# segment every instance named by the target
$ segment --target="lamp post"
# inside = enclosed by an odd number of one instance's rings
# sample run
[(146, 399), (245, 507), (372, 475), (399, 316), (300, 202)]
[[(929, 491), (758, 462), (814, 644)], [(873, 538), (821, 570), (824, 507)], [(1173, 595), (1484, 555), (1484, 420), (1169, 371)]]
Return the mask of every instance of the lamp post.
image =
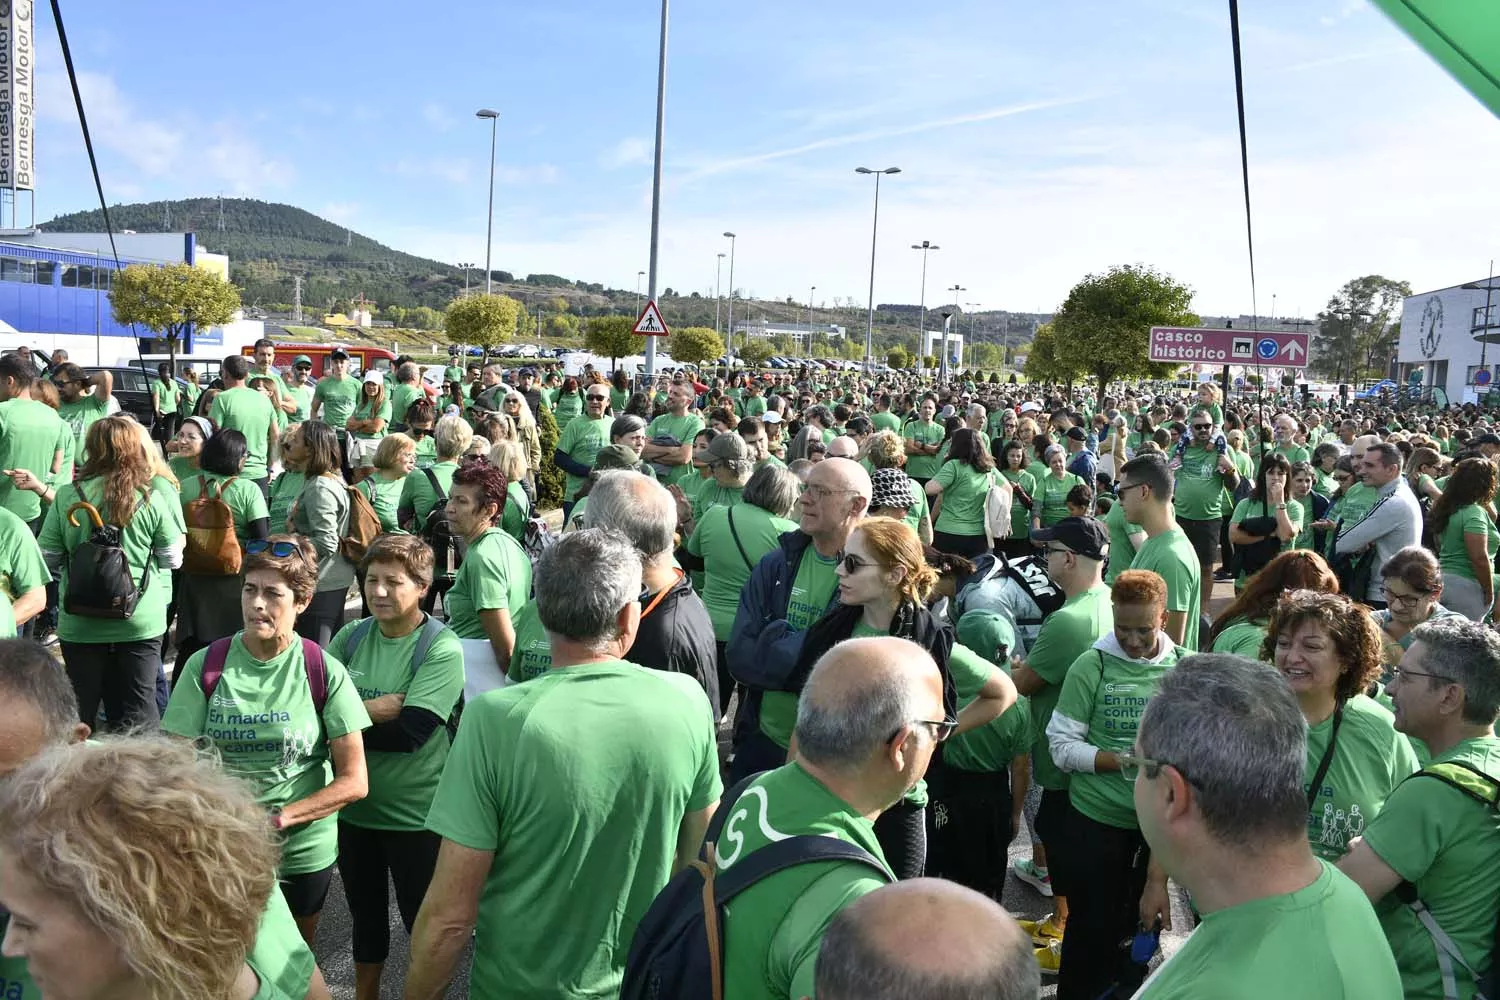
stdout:
[(925, 240), (918, 244), (913, 244), (912, 249), (922, 251), (922, 273), (920, 293), (920, 304), (921, 316), (919, 330), (919, 351), (925, 340), (926, 336), (925, 323), (925, 282), (927, 266), (927, 256), (929, 251), (941, 250), (939, 246)]
[(716, 254), (715, 305), (715, 331), (722, 336), (720, 308), (722, 301), (722, 297), (720, 281), (723, 261), (726, 256), (722, 251)]
[(735, 294), (734, 277), (735, 249), (736, 233), (726, 231), (722, 235), (731, 240), (731, 249), (729, 253), (730, 268), (729, 273), (729, 290), (727, 306), (726, 325), (724, 340), (726, 347), (726, 359), (732, 367), (733, 361), (732, 339), (733, 333), (733, 302)]
[(872, 225), (872, 240), (867, 327), (864, 355), (864, 369), (867, 374), (870, 369), (873, 329), (874, 299), (873, 289), (874, 283), (876, 251), (878, 231), (878, 215), (880, 180), (881, 175), (891, 175), (901, 172), (899, 167), (891, 167), (880, 170), (875, 170), (865, 167), (857, 167), (855, 173), (875, 176), (874, 209)]
[(492, 288), (492, 275), (491, 260), (493, 217), (493, 207), (497, 127), (499, 112), (485, 107), (476, 112), (477, 118), (490, 120), (492, 127), (492, 138), (490, 164), (485, 267), (486, 273), (485, 294), (490, 295)]
[(641, 279), (646, 276), (646, 271), (637, 271), (637, 278), (636, 299), (635, 312), (638, 317), (641, 311)]
[[(1483, 286), (1486, 292), (1484, 315), (1482, 324), (1475, 325), (1480, 331), (1481, 349), (1480, 370), (1487, 370), (1487, 347), (1489, 335), (1488, 331), (1492, 328), (1490, 308), (1492, 298), (1494, 271), (1494, 263), (1491, 259), (1489, 271), (1489, 277)], [(1467, 289), (1478, 289), (1478, 285), (1474, 283), (1469, 283), (1460, 287)]]
[(945, 325), (939, 359), (939, 382), (946, 381), (948, 374), (948, 357), (949, 321), (952, 315), (959, 311), (958, 299), (959, 293), (968, 290), (959, 284), (945, 290), (955, 293), (952, 312), (944, 311)]
[(469, 292), (469, 273), (476, 266), (472, 263), (458, 263), (456, 266), (464, 272), (464, 293), (466, 297)]
[(811, 286), (809, 294), (808, 307), (807, 335), (804, 344), (804, 354), (810, 354), (810, 341), (812, 330), (813, 297), (817, 286)]
[[(665, 96), (669, 13), (669, 0), (661, 0), (656, 117), (655, 126), (649, 261), (648, 294), (650, 300), (655, 301), (657, 293), (660, 205), (664, 135)], [(645, 337), (644, 372), (648, 385), (654, 377), (656, 356), (656, 337)]]
[(977, 368), (977, 356), (975, 340), (975, 327), (979, 303), (965, 303), (965, 310), (970, 314), (970, 333), (968, 343), (969, 347), (970, 367), (971, 372)]

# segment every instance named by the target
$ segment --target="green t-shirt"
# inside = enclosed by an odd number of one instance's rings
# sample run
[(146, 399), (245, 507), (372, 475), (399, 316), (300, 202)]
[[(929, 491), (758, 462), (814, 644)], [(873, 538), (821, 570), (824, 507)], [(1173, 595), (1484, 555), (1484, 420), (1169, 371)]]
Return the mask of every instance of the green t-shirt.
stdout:
[(347, 375), (341, 379), (327, 374), (316, 383), (312, 399), (320, 404), (319, 417), (338, 432), (342, 432), (362, 393), (362, 381)]
[(269, 896), (253, 943), (245, 959), (260, 981), (260, 988), (251, 1000), (298, 1000), (306, 996), (316, 964), (315, 956), (302, 938), (282, 892), (273, 890)]
[[(1337, 523), (1341, 521), (1346, 528), (1357, 524), (1367, 516), (1379, 499), (1379, 491), (1356, 481), (1348, 486), (1342, 496), (1335, 500), (1327, 515), (1327, 519)], [(1327, 540), (1328, 554), (1331, 558), (1336, 542), (1337, 531), (1329, 531)]]
[(286, 531), (286, 520), (290, 513), (292, 504), (296, 501), (306, 484), (306, 476), (303, 471), (285, 470), (270, 484), (267, 507), (271, 533), (280, 533)]
[(506, 609), (513, 619), (527, 602), (531, 587), (531, 565), (521, 546), (500, 528), (492, 526), (469, 546), (445, 600), (449, 626), (459, 638), (484, 639), (488, 637), (479, 618), (480, 611)]
[(547, 672), (551, 667), (552, 662), (549, 637), (540, 621), (535, 601), (526, 604), (514, 618), (515, 643), (507, 674), (510, 681), (514, 683), (524, 682)]
[(307, 381), (299, 386), (291, 384), (284, 374), (281, 379), (280, 391), (283, 397), (290, 399), (296, 404), (296, 410), (291, 414), (287, 415), (290, 422), (302, 422), (309, 419), (311, 406), (315, 391), (315, 385)]
[[(187, 661), (183, 678), (174, 689), (161, 723), (164, 731), (191, 739), (206, 738), (216, 749), (227, 772), (248, 781), (262, 806), (285, 806), (317, 792), (333, 780), (329, 741), (366, 729), (371, 724), (359, 694), (338, 657), (325, 651), (326, 699), (321, 716), (316, 709), (304, 664), (302, 642), (294, 639), (284, 651), (266, 662), (256, 659), (246, 648), (238, 632), (231, 642), (224, 669), (209, 705), (200, 682), (207, 649), (198, 651)], [(320, 871), (334, 863), (337, 855), (337, 817), (331, 816), (285, 831), (281, 875), (293, 875)]]
[[(647, 429), (648, 439), (668, 435), (682, 444), (690, 444), (705, 425), (699, 415), (689, 412), (680, 417), (669, 413), (663, 413), (652, 420)], [(666, 478), (666, 484), (678, 483), (695, 473), (690, 461), (675, 468)]]
[(887, 410), (878, 412), (871, 415), (871, 422), (876, 430), (890, 430), (898, 434), (902, 433), (902, 424), (899, 416)]
[(387, 533), (399, 532), (397, 513), (400, 499), (403, 494), (406, 475), (390, 480), (378, 472), (360, 482), (356, 488), (362, 491), (370, 501), (380, 521), (381, 531)]
[(1211, 651), (1218, 653), (1229, 653), (1257, 660), (1261, 660), (1261, 652), (1267, 632), (1267, 620), (1249, 621), (1240, 620), (1225, 627), (1214, 640)]
[(1455, 575), (1477, 582), (1464, 536), (1470, 534), (1485, 536), (1488, 567), (1493, 567), (1496, 554), (1500, 549), (1500, 533), (1483, 507), (1476, 503), (1467, 505), (1451, 513), (1439, 538), (1440, 562), (1443, 573)]
[(1130, 568), (1135, 552), (1129, 536), (1144, 534), (1144, 529), (1127, 521), (1123, 502), (1115, 502), (1103, 519), (1109, 534), (1109, 552), (1104, 582), (1111, 587), (1120, 573)]
[(947, 461), (937, 471), (932, 480), (943, 486), (942, 500), (934, 530), (956, 535), (983, 536), (985, 531), (985, 505), (989, 490), (995, 479), (995, 472), (979, 472), (966, 462)]
[[(773, 874), (750, 887), (724, 907), (724, 974), (726, 1000), (782, 1000), (813, 995), (814, 967), (824, 931), (835, 914), (854, 900), (892, 881), (864, 864), (839, 861), (803, 863)], [(790, 836), (810, 834), (835, 837), (863, 848), (881, 862), (885, 861), (872, 824), (793, 761), (757, 778), (733, 805), (718, 845), (721, 872), (767, 844)]]
[(1178, 951), (1165, 961), (1136, 996), (1136, 1000), (1258, 1000), (1265, 997), (1308, 998), (1357, 998), (1361, 1000), (1402, 1000), (1401, 981), (1368, 899), (1354, 882), (1326, 862), (1320, 862), (1321, 873), (1310, 885), (1291, 893), (1266, 897), (1203, 915), (1200, 924)]
[[(131, 618), (120, 620), (78, 617), (61, 608), (57, 634), (61, 640), (84, 643), (131, 642), (157, 638), (166, 631), (166, 611), (172, 591), (171, 572), (158, 567), (155, 554), (182, 548), (185, 529), (178, 493), (167, 480), (158, 477), (151, 482), (149, 499), (135, 508), (120, 537), (132, 578), (138, 586), (146, 579), (136, 608)], [(43, 552), (61, 554), (60, 591), (67, 594), (71, 553), (92, 534), (92, 521), (79, 511), (79, 527), (68, 523), (67, 510), (81, 498), (94, 505), (105, 519), (113, 515), (103, 507), (104, 481), (95, 478), (61, 486), (48, 513), (38, 541)]]
[(193, 415), (198, 401), (204, 391), (200, 384), (187, 380), (181, 387), (181, 394), (179, 400), (179, 413), (183, 416)]
[(554, 416), (560, 428), (566, 428), (571, 421), (583, 412), (583, 400), (580, 392), (564, 393), (559, 389), (553, 405)]
[(1054, 764), (1046, 735), (1046, 729), (1058, 702), (1069, 668), (1097, 639), (1113, 630), (1113, 614), (1109, 588), (1102, 583), (1066, 600), (1061, 608), (1044, 620), (1036, 640), (1026, 657), (1025, 664), (1046, 682), (1048, 686), (1030, 696), (1035, 743), (1033, 751), (1033, 778), (1043, 789), (1060, 790), (1068, 787), (1068, 777)]
[[(180, 482), (181, 500), (184, 506), (202, 496), (202, 483), (223, 484), (221, 493), (219, 485), (213, 486), (212, 494), (220, 497), (233, 513), (236, 536), (242, 546), (248, 537), (247, 526), (257, 520), (269, 518), (266, 500), (257, 485), (242, 477), (230, 477), (202, 471)], [(270, 530), (277, 531), (276, 526), (272, 525)]]
[(1201, 572), (1197, 556), (1184, 531), (1175, 525), (1171, 530), (1147, 539), (1136, 554), (1129, 568), (1154, 571), (1166, 581), (1168, 593), (1167, 611), (1186, 613), (1183, 647), (1190, 652), (1197, 650), (1200, 622), (1201, 588)]
[(523, 542), (527, 523), (531, 513), (531, 502), (519, 480), (508, 483), (506, 502), (502, 513), (501, 526), (504, 531), (518, 542)]
[(709, 511), (716, 507), (729, 507), (738, 504), (742, 498), (743, 486), (723, 486), (714, 479), (710, 479), (703, 482), (692, 498), (692, 507), (693, 519), (696, 524)]
[[(1031, 512), (1020, 499), (1019, 495), (1013, 492), (1011, 515), (1011, 539), (1024, 539), (1029, 537), (1031, 528)], [(1002, 470), (1002, 474), (1015, 486), (1019, 486), (1027, 495), (1035, 500), (1037, 492), (1037, 482), (1031, 474), (1024, 470)]]
[[(1370, 820), (1364, 835), (1366, 844), (1399, 876), (1415, 885), (1418, 897), (1473, 968), (1488, 970), (1497, 910), (1500, 906), (1500, 883), (1492, 876), (1500, 867), (1500, 818), (1490, 809), (1437, 778), (1410, 778), (1391, 791), (1381, 812)], [(1426, 998), (1443, 996), (1435, 948), (1431, 936), (1408, 907), (1399, 903), (1393, 893), (1379, 902), (1377, 911), (1382, 929), (1395, 956), (1405, 996)], [(1436, 757), (1434, 763), (1465, 763), (1491, 776), (1500, 776), (1500, 739), (1483, 737), (1465, 740)], [(1473, 984), (1461, 967), (1455, 967), (1458, 995), (1465, 1000), (1474, 996)]]
[[(424, 709), (447, 721), (462, 696), (465, 675), (462, 646), (450, 629), (437, 632), (421, 664), (411, 663), (423, 627), (397, 638), (386, 638), (378, 624), (372, 624), (350, 656), (348, 644), (360, 622), (347, 623), (331, 641), (329, 650), (346, 662), (348, 674), (362, 700), (368, 701), (390, 694), (405, 694), (404, 708)], [(439, 726), (422, 746), (412, 753), (366, 750), (369, 789), (367, 797), (342, 809), (340, 820), (368, 829), (423, 831), (434, 792), (451, 748), (447, 729)]]
[(276, 418), (276, 411), (268, 398), (260, 391), (240, 386), (223, 391), (215, 398), (210, 410), (210, 418), (218, 428), (230, 428), (240, 431), (246, 437), (247, 455), (241, 474), (247, 479), (258, 480), (267, 477), (270, 429)]
[(424, 398), (426, 394), (420, 386), (416, 384), (398, 382), (390, 389), (388, 397), (391, 413), (390, 420), (404, 428), (406, 424), (407, 413), (412, 403)]
[(377, 409), (374, 405), (373, 398), (361, 395), (351, 416), (354, 419), (362, 420), (379, 419), (386, 421), (386, 429), (376, 433), (360, 432), (355, 433), (356, 438), (363, 441), (373, 441), (377, 442), (382, 439), (389, 430), (389, 425), (392, 418), (392, 405), (389, 399), (383, 401)]
[(180, 399), (180, 391), (176, 381), (170, 379), (166, 381), (156, 378), (151, 381), (152, 396), (155, 403), (156, 411), (162, 414), (174, 414), (178, 411)]
[(12, 606), (15, 598), (49, 582), (52, 578), (45, 564), (41, 548), (27, 524), (9, 510), (0, 507), (0, 638), (13, 638), (18, 633)]
[[(1240, 524), (1247, 519), (1257, 519), (1263, 517), (1276, 517), (1276, 506), (1268, 503), (1263, 505), (1261, 501), (1248, 497), (1236, 503), (1231, 518), (1231, 524)], [(1294, 527), (1300, 532), (1303, 522), (1303, 509), (1301, 504), (1295, 500), (1287, 499), (1287, 515)], [(1298, 535), (1280, 543), (1278, 552), (1288, 551), (1295, 547)], [(1237, 591), (1243, 588), (1248, 578), (1242, 568), (1237, 575), (1236, 584)]]
[[(1308, 832), (1314, 854), (1334, 863), (1346, 853), (1348, 841), (1363, 834), (1365, 827), (1379, 812), (1392, 789), (1419, 767), (1408, 740), (1394, 730), (1392, 714), (1361, 694), (1346, 702), (1332, 760), (1309, 813)], [(1333, 721), (1332, 716), (1308, 730), (1307, 779), (1310, 783), (1328, 747)]]
[(742, 416), (760, 416), (766, 412), (767, 404), (764, 396), (745, 396), (740, 403)]
[[(793, 631), (804, 631), (824, 614), (835, 595), (838, 583), (836, 572), (838, 558), (824, 558), (809, 544), (803, 555), (790, 591), (787, 612), (787, 623)], [(798, 695), (789, 692), (765, 691), (762, 698), (760, 717), (760, 730), (783, 748), (788, 747), (795, 724)]]
[[(566, 425), (557, 444), (557, 450), (583, 465), (592, 467), (600, 449), (609, 443), (609, 431), (614, 418), (607, 416), (594, 420), (582, 414)], [(566, 476), (565, 499), (573, 501), (587, 480), (570, 472)]]
[[(413, 531), (418, 534), (423, 531), (432, 511), (440, 502), (438, 495), (433, 489), (431, 481), (426, 471), (418, 470), (406, 476), (402, 481), (403, 485), (398, 507), (402, 512), (410, 510), (414, 519)], [(451, 491), (452, 481), (459, 464), (455, 461), (442, 461), (431, 465), (430, 471), (442, 489), (445, 498)]]
[(764, 555), (775, 548), (781, 535), (798, 527), (795, 523), (748, 503), (741, 502), (730, 506), (713, 507), (705, 511), (685, 545), (687, 552), (705, 560), (705, 586), (701, 595), (714, 627), (716, 640), (728, 641), (739, 605), (741, 593), (754, 567)]
[[(22, 957), (11, 957), (0, 953), (0, 996), (8, 1000), (43, 1000), (41, 990), (30, 978), (27, 961)], [(8, 928), (9, 916), (8, 912), (0, 911), (0, 939), (4, 936)]]
[[(1124, 658), (1111, 650), (1100, 649), (1098, 644), (1078, 657), (1069, 668), (1054, 712), (1054, 720), (1062, 716), (1088, 728), (1085, 740), (1100, 750), (1124, 754), (1132, 754), (1136, 735), (1147, 702), (1155, 693), (1162, 677), (1176, 664), (1181, 651), (1163, 636), (1159, 641), (1168, 646), (1159, 657), (1151, 661)], [(1069, 796), (1072, 807), (1096, 822), (1121, 829), (1138, 829), (1134, 799), (1134, 786), (1118, 771), (1091, 772), (1078, 770), (1070, 775)], [(1106, 638), (1115, 649), (1119, 646)]]
[(428, 816), (427, 827), (453, 843), (495, 855), (480, 898), (472, 974), (471, 996), (544, 1000), (592, 1000), (617, 994), (636, 924), (669, 877), (682, 818), (712, 805), (722, 793), (712, 715), (704, 690), (689, 676), (641, 668), (620, 660), (553, 669), (529, 682), (487, 692), (468, 704)]
[(1178, 516), (1192, 520), (1212, 520), (1223, 516), (1223, 499), (1226, 487), (1224, 475), (1218, 468), (1219, 454), (1215, 449), (1190, 446), (1185, 451), (1175, 475), (1174, 508)]
[(86, 438), (88, 430), (96, 421), (108, 415), (108, 402), (95, 394), (87, 394), (72, 402), (61, 402), (57, 411), (58, 416), (65, 422), (72, 431), (76, 442), (76, 454), (79, 458), (80, 466), (86, 459)]
[[(13, 398), (0, 403), (0, 470), (27, 469), (42, 482), (51, 485), (65, 481), (60, 460), (67, 452), (65, 445), (74, 432), (52, 408), (37, 400)], [(42, 499), (33, 491), (16, 489), (9, 476), (0, 475), (0, 507), (13, 512), (27, 523), (41, 515)], [(59, 463), (57, 474), (53, 472), (54, 462)]]
[[(942, 442), (945, 434), (944, 427), (934, 421), (926, 421), (914, 420), (906, 425), (902, 432), (903, 439), (923, 445), (930, 445)], [(928, 455), (908, 454), (905, 469), (910, 477), (925, 480), (931, 478), (936, 474), (939, 464), (938, 454)]]
[(1051, 473), (1050, 468), (1046, 475), (1037, 480), (1038, 495), (1034, 494), (1039, 508), (1038, 514), (1043, 528), (1057, 523), (1070, 515), (1066, 502), (1067, 497), (1074, 487), (1085, 484), (1083, 479), (1076, 474), (1065, 472), (1059, 477)]
[[(1021, 696), (1015, 704), (989, 723), (953, 737), (944, 747), (943, 761), (948, 766), (967, 771), (1000, 772), (1007, 770), (1016, 757), (1028, 754), (1034, 741), (1030, 703)], [(961, 709), (973, 701), (994, 666), (1006, 671), (1009, 662), (996, 659), (1001, 645), (1008, 649), (1015, 643), (1013, 629), (1007, 639), (1002, 633), (1005, 617), (991, 612), (975, 611), (964, 615), (959, 624), (951, 662), (960, 666), (953, 673), (957, 698)]]
[(201, 470), (197, 459), (173, 456), (168, 459), (168, 466), (179, 485), (188, 479), (199, 474)]

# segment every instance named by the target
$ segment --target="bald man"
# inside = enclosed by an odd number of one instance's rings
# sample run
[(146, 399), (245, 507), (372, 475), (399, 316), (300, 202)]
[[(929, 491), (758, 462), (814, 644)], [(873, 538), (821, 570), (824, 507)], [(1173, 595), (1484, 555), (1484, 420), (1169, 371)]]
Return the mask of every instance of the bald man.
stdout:
[(881, 887), (844, 908), (826, 928), (816, 965), (815, 981), (817, 1000), (1036, 1000), (1040, 989), (1040, 970), (1034, 958), (1032, 941), (1001, 906), (978, 892), (945, 880), (922, 878)]
[(824, 929), (845, 905), (896, 880), (884, 860), (873, 823), (922, 779), (941, 735), (943, 712), (942, 678), (926, 650), (905, 639), (883, 636), (848, 640), (833, 647), (815, 663), (798, 703), (792, 760), (755, 778), (731, 805), (714, 853), (721, 874), (758, 850), (799, 834), (835, 837), (864, 849), (868, 861), (807, 861), (763, 878), (735, 898), (724, 919), (725, 1000), (791, 1000), (812, 995), (814, 971)]
[(858, 444), (853, 438), (846, 435), (840, 435), (827, 444), (825, 461), (830, 458), (856, 459), (858, 455)]
[(796, 716), (797, 693), (788, 686), (801, 654), (804, 632), (828, 610), (839, 584), (835, 571), (849, 533), (867, 513), (872, 493), (870, 476), (862, 466), (848, 458), (829, 458), (812, 466), (800, 499), (799, 530), (782, 535), (777, 546), (759, 561), (744, 589), (727, 649), (730, 673), (748, 688), (735, 724), (729, 780), (732, 784), (752, 774), (778, 766), (785, 761)]

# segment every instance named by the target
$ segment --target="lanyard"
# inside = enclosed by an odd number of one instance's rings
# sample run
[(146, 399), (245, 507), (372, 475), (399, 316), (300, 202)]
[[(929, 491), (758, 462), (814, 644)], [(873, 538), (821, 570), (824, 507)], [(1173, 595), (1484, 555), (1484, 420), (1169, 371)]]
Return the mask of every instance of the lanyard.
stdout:
[[(642, 621), (648, 617), (657, 607), (661, 603), (665, 596), (675, 585), (675, 580), (674, 584), (664, 588), (656, 594), (654, 598), (643, 608), (640, 616)], [(684, 574), (680, 568), (673, 568), (676, 575), (676, 580), (679, 581), (683, 578)]]

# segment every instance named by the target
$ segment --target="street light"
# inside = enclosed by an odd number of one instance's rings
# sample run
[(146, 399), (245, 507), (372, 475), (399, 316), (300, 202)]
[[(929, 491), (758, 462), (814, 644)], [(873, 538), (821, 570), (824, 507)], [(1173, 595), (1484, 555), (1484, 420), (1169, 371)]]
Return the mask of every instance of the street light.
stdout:
[(735, 248), (736, 233), (726, 231), (722, 235), (731, 240), (731, 248), (729, 255), (730, 264), (729, 279), (730, 286), (727, 307), (727, 314), (725, 335), (724, 339), (726, 346), (726, 359), (732, 367), (733, 359), (732, 341), (733, 329), (732, 325), (733, 311), (733, 302), (735, 293), (734, 278)]
[(891, 167), (880, 170), (875, 170), (865, 167), (857, 167), (855, 173), (875, 176), (874, 211), (872, 225), (872, 241), (867, 328), (864, 356), (864, 369), (868, 373), (870, 368), (873, 330), (874, 296), (873, 291), (875, 270), (876, 248), (878, 232), (878, 215), (880, 180), (881, 175), (890, 175), (900, 173), (900, 167)]
[(637, 299), (635, 310), (638, 317), (641, 311), (641, 279), (646, 276), (646, 271), (637, 271), (637, 282), (636, 295)]
[(912, 244), (912, 249), (922, 251), (922, 272), (920, 300), (921, 317), (919, 331), (919, 349), (926, 336), (925, 323), (925, 282), (927, 266), (927, 255), (929, 251), (940, 250), (940, 247), (924, 239), (920, 244)]
[(466, 297), (469, 292), (469, 272), (476, 266), (472, 263), (458, 263), (456, 266), (464, 272), (464, 282), (465, 280), (464, 293)]
[(813, 297), (817, 286), (811, 286), (809, 294), (808, 307), (807, 337), (804, 343), (804, 354), (810, 355), (810, 342), (812, 331), (812, 323)]
[(485, 107), (476, 112), (476, 118), (491, 120), (492, 129), (492, 140), (490, 164), (485, 266), (486, 272), (486, 295), (491, 294), (492, 284), (491, 252), (492, 244), (494, 186), (496, 141), (499, 112)]
[(954, 292), (954, 300), (952, 312), (944, 311), (945, 324), (939, 361), (939, 381), (946, 381), (948, 370), (948, 320), (959, 311), (958, 299), (959, 293), (968, 290), (959, 284), (945, 290)]
[(722, 252), (717, 253), (715, 291), (715, 331), (722, 336), (720, 309), (722, 298), (720, 282), (723, 260), (727, 255)]
[(975, 325), (977, 317), (977, 310), (980, 303), (965, 303), (965, 310), (969, 313), (971, 321), (969, 339), (970, 367), (971, 371), (977, 368), (977, 357), (975, 339)]

